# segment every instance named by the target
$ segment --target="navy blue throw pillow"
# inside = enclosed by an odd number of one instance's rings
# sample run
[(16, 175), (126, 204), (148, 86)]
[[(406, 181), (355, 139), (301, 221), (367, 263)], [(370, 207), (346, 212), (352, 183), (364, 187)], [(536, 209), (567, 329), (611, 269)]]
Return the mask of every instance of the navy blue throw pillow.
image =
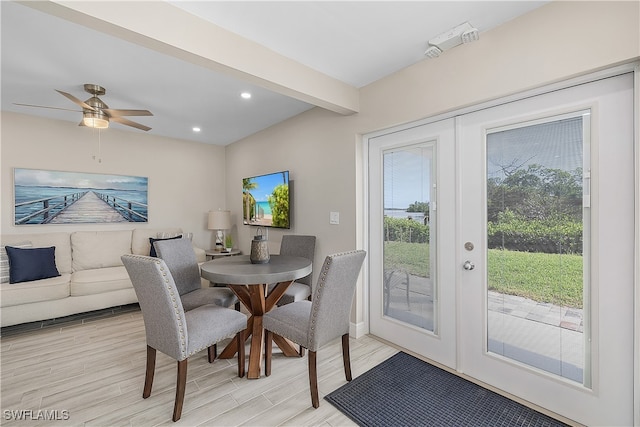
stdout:
[(157, 257), (157, 254), (155, 250), (154, 243), (156, 241), (166, 240), (170, 240), (182, 238), (182, 235), (177, 235), (177, 236), (169, 238), (149, 238), (150, 246), (150, 252), (149, 256), (153, 257)]
[(55, 263), (55, 246), (43, 248), (21, 248), (5, 246), (9, 262), (10, 277), (9, 281), (11, 284), (36, 280), (60, 276)]

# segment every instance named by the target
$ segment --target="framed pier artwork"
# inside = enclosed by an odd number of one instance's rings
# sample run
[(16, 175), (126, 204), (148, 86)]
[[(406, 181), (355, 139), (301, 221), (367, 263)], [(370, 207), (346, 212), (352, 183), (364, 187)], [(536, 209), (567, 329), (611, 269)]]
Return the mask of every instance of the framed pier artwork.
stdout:
[(117, 223), (130, 222), (148, 222), (148, 178), (142, 177), (75, 172), (69, 172), (14, 168), (14, 225), (39, 224)]

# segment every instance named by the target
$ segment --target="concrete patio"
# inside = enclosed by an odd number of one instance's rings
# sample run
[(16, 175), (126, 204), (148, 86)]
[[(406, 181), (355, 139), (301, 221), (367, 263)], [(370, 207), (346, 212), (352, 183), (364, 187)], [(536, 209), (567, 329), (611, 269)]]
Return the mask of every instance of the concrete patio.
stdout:
[[(537, 302), (523, 297), (502, 294), (490, 291), (487, 298), (489, 335), (488, 346), (489, 351), (578, 382), (582, 384), (584, 362), (583, 309), (554, 306), (553, 304)], [(386, 315), (427, 330), (433, 330), (434, 301), (432, 281), (427, 278), (410, 275), (408, 298), (406, 287), (402, 284), (391, 289), (388, 309)]]

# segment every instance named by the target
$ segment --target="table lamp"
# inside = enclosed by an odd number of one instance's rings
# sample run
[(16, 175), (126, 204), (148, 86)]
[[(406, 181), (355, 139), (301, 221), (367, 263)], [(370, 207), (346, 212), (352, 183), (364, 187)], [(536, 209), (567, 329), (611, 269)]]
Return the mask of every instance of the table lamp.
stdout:
[(216, 211), (209, 211), (208, 218), (208, 229), (212, 230), (216, 230), (215, 251), (222, 251), (224, 244), (224, 231), (231, 228), (231, 214), (229, 210), (218, 210)]

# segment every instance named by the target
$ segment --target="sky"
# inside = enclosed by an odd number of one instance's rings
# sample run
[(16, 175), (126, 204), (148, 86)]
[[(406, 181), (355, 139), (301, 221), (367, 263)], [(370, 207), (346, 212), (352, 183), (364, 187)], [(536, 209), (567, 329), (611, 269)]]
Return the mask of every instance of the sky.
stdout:
[(416, 202), (426, 202), (430, 201), (431, 163), (432, 149), (428, 147), (414, 147), (406, 149), (395, 150), (384, 154), (384, 209), (406, 209), (411, 204)]
[[(256, 189), (250, 190), (256, 201), (261, 202), (267, 201), (268, 197), (273, 193), (273, 189), (278, 185), (283, 184), (283, 172), (277, 172), (271, 174), (254, 177), (250, 180), (258, 185)], [(287, 184), (289, 179), (289, 171), (283, 171), (286, 174)]]
[[(487, 136), (487, 170), (489, 178), (504, 177), (502, 168), (509, 166), (526, 169), (530, 165), (536, 164), (549, 168), (571, 171), (583, 166), (583, 117), (579, 116), (543, 123), (523, 126), (507, 130), (492, 132)], [(430, 198), (430, 187), (433, 164), (432, 160), (433, 154), (432, 148), (428, 146), (410, 146), (391, 150), (384, 152), (384, 209), (405, 209), (415, 202), (428, 202)]]
[(487, 136), (487, 166), (488, 178), (505, 178), (501, 168), (509, 166), (510, 172), (516, 167), (523, 169), (535, 164), (548, 168), (570, 171), (583, 167), (583, 117), (579, 116), (535, 125), (529, 125), (508, 130), (491, 133)]
[(73, 172), (54, 171), (16, 168), (14, 171), (14, 181), (15, 185), (29, 186), (38, 186), (103, 189), (130, 190), (147, 190), (148, 178), (144, 177)]

